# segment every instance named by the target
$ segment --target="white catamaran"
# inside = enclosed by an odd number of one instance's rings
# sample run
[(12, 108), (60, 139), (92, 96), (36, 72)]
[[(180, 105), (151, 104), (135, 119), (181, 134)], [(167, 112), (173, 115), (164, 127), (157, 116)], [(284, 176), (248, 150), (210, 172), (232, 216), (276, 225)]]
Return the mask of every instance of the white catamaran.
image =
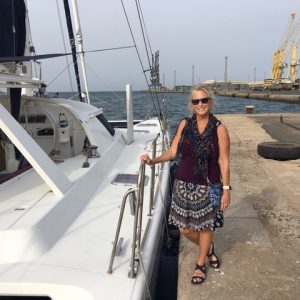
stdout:
[(132, 96), (131, 87), (127, 85), (127, 128), (114, 128), (104, 118), (102, 110), (84, 102), (46, 97), (42, 80), (32, 78), (28, 57), (34, 55), (28, 32), (24, 30), (28, 21), (24, 0), (0, 0), (0, 11), (6, 10), (6, 19), (1, 19), (2, 34), (7, 27), (7, 36), (1, 36), (0, 57), (0, 89), (5, 92), (0, 94), (0, 299), (41, 299), (64, 300), (121, 299), (149, 299), (153, 290), (165, 218), (165, 208), (169, 195), (169, 162), (151, 168), (140, 162), (139, 155), (148, 150), (154, 156), (159, 154), (170, 145), (164, 112), (157, 118), (151, 118), (134, 124), (132, 114)]

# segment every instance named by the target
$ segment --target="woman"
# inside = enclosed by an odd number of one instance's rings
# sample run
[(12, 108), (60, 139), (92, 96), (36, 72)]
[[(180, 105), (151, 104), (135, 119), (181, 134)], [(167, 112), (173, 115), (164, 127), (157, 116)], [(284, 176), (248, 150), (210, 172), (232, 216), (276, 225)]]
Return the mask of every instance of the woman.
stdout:
[[(206, 278), (206, 269), (205, 262), (207, 256), (211, 267), (216, 268), (220, 267), (220, 262), (214, 250), (213, 235), (217, 223), (216, 216), (223, 218), (222, 211), (230, 205), (230, 181), (229, 158), (230, 142), (228, 133), (226, 128), (211, 112), (213, 104), (213, 100), (210, 93), (205, 87), (197, 86), (191, 93), (189, 101), (189, 107), (193, 113), (192, 117), (183, 119), (179, 125), (170, 148), (161, 155), (151, 160), (148, 155), (142, 155), (140, 160), (144, 160), (146, 164), (151, 165), (164, 162), (175, 158), (178, 150), (181, 157), (174, 183), (172, 200), (169, 218), (169, 223), (173, 224), (179, 228), (180, 232), (199, 247), (199, 255), (197, 259), (196, 266), (192, 279), (192, 284), (202, 284)], [(212, 206), (209, 197), (209, 185), (222, 181), (223, 187), (223, 193), (221, 199), (221, 206), (218, 208)]]

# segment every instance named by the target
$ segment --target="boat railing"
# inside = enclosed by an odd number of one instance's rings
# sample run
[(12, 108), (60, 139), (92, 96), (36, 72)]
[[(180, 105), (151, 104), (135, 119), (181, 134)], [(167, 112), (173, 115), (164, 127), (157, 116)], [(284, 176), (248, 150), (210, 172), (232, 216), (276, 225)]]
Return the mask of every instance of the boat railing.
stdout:
[(122, 203), (119, 217), (117, 227), (113, 244), (113, 247), (111, 255), (109, 267), (107, 273), (111, 274), (112, 272), (112, 270), (114, 258), (116, 255), (118, 244), (119, 236), (123, 218), (126, 202), (130, 194), (134, 199), (135, 192), (139, 189), (137, 187), (135, 188), (131, 188), (127, 191), (123, 197), (123, 199)]
[(139, 254), (141, 250), (142, 223), (143, 219), (143, 211), (144, 193), (145, 171), (145, 163), (143, 160), (140, 165), (137, 187), (136, 196), (137, 196), (136, 200), (135, 213), (133, 230), (132, 249), (129, 272), (128, 276), (131, 278), (134, 278), (137, 272), (137, 264), (136, 264), (138, 261), (135, 254)]
[[(134, 214), (133, 236), (132, 241), (132, 250), (130, 262), (129, 272), (128, 276), (131, 278), (135, 277), (137, 273), (139, 262), (138, 258), (141, 251), (142, 230), (143, 212), (144, 196), (145, 174), (145, 168), (146, 164), (143, 160), (140, 164), (139, 171), (137, 179), (137, 187), (131, 188), (124, 194), (122, 202), (116, 231), (110, 260), (109, 267), (107, 273), (111, 274), (113, 266), (114, 259), (119, 247), (120, 249), (119, 237), (124, 213), (126, 204), (128, 199), (130, 200), (132, 214)], [(149, 205), (149, 211), (148, 216), (152, 216), (152, 211), (154, 207), (155, 177), (156, 177), (154, 164), (151, 168), (150, 186)], [(152, 158), (155, 158), (157, 153), (157, 141), (159, 133), (156, 138), (152, 142)], [(167, 139), (164, 133), (162, 139), (162, 149), (166, 148)]]
[(168, 117), (167, 106), (165, 100), (166, 99), (163, 99), (162, 112), (161, 111), (162, 121), (162, 130), (164, 134), (167, 132), (168, 124), (167, 119), (168, 121)]
[[(150, 189), (150, 196), (149, 207), (149, 211), (148, 215), (151, 217), (154, 204), (154, 198), (155, 174), (155, 165), (152, 165), (151, 168)], [(160, 134), (158, 134), (154, 140), (152, 142), (152, 159), (154, 159), (156, 157), (157, 151), (156, 152), (157, 146), (157, 140)]]
[(142, 217), (144, 197), (145, 170), (145, 162), (141, 162), (140, 165), (137, 182), (137, 186), (128, 190), (123, 197), (118, 223), (113, 244), (109, 267), (107, 272), (110, 274), (112, 273), (114, 258), (116, 255), (118, 244), (119, 236), (123, 218), (125, 208), (127, 200), (130, 196), (132, 200), (132, 211), (134, 214), (133, 239), (132, 240), (132, 252), (130, 262), (129, 277), (134, 278), (137, 272), (137, 257), (136, 253), (139, 253), (141, 250), (142, 222)]

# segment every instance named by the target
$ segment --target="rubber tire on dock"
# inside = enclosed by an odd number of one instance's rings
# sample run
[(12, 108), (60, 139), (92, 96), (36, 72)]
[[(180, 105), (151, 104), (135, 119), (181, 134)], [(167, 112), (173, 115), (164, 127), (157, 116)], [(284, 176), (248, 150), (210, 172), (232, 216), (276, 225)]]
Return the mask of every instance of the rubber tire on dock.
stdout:
[(271, 142), (262, 142), (264, 143), (259, 143), (257, 147), (257, 153), (261, 156), (268, 159), (281, 160), (281, 161), (286, 160), (290, 160), (299, 159), (300, 157), (300, 145), (298, 144), (293, 143)]

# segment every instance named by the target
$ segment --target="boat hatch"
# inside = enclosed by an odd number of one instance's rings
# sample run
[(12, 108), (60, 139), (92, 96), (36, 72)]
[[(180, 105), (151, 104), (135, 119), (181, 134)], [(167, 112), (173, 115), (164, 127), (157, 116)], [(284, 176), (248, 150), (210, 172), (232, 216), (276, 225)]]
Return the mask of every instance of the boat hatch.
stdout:
[[(126, 185), (134, 186), (137, 184), (138, 180), (138, 174), (128, 174), (120, 173), (118, 174), (117, 174), (111, 183), (114, 184), (119, 185), (123, 185), (128, 186)], [(144, 184), (145, 186), (148, 184), (149, 178), (148, 176), (145, 176), (145, 180)]]
[(159, 125), (155, 123), (142, 123), (137, 125), (139, 127), (156, 127)]

